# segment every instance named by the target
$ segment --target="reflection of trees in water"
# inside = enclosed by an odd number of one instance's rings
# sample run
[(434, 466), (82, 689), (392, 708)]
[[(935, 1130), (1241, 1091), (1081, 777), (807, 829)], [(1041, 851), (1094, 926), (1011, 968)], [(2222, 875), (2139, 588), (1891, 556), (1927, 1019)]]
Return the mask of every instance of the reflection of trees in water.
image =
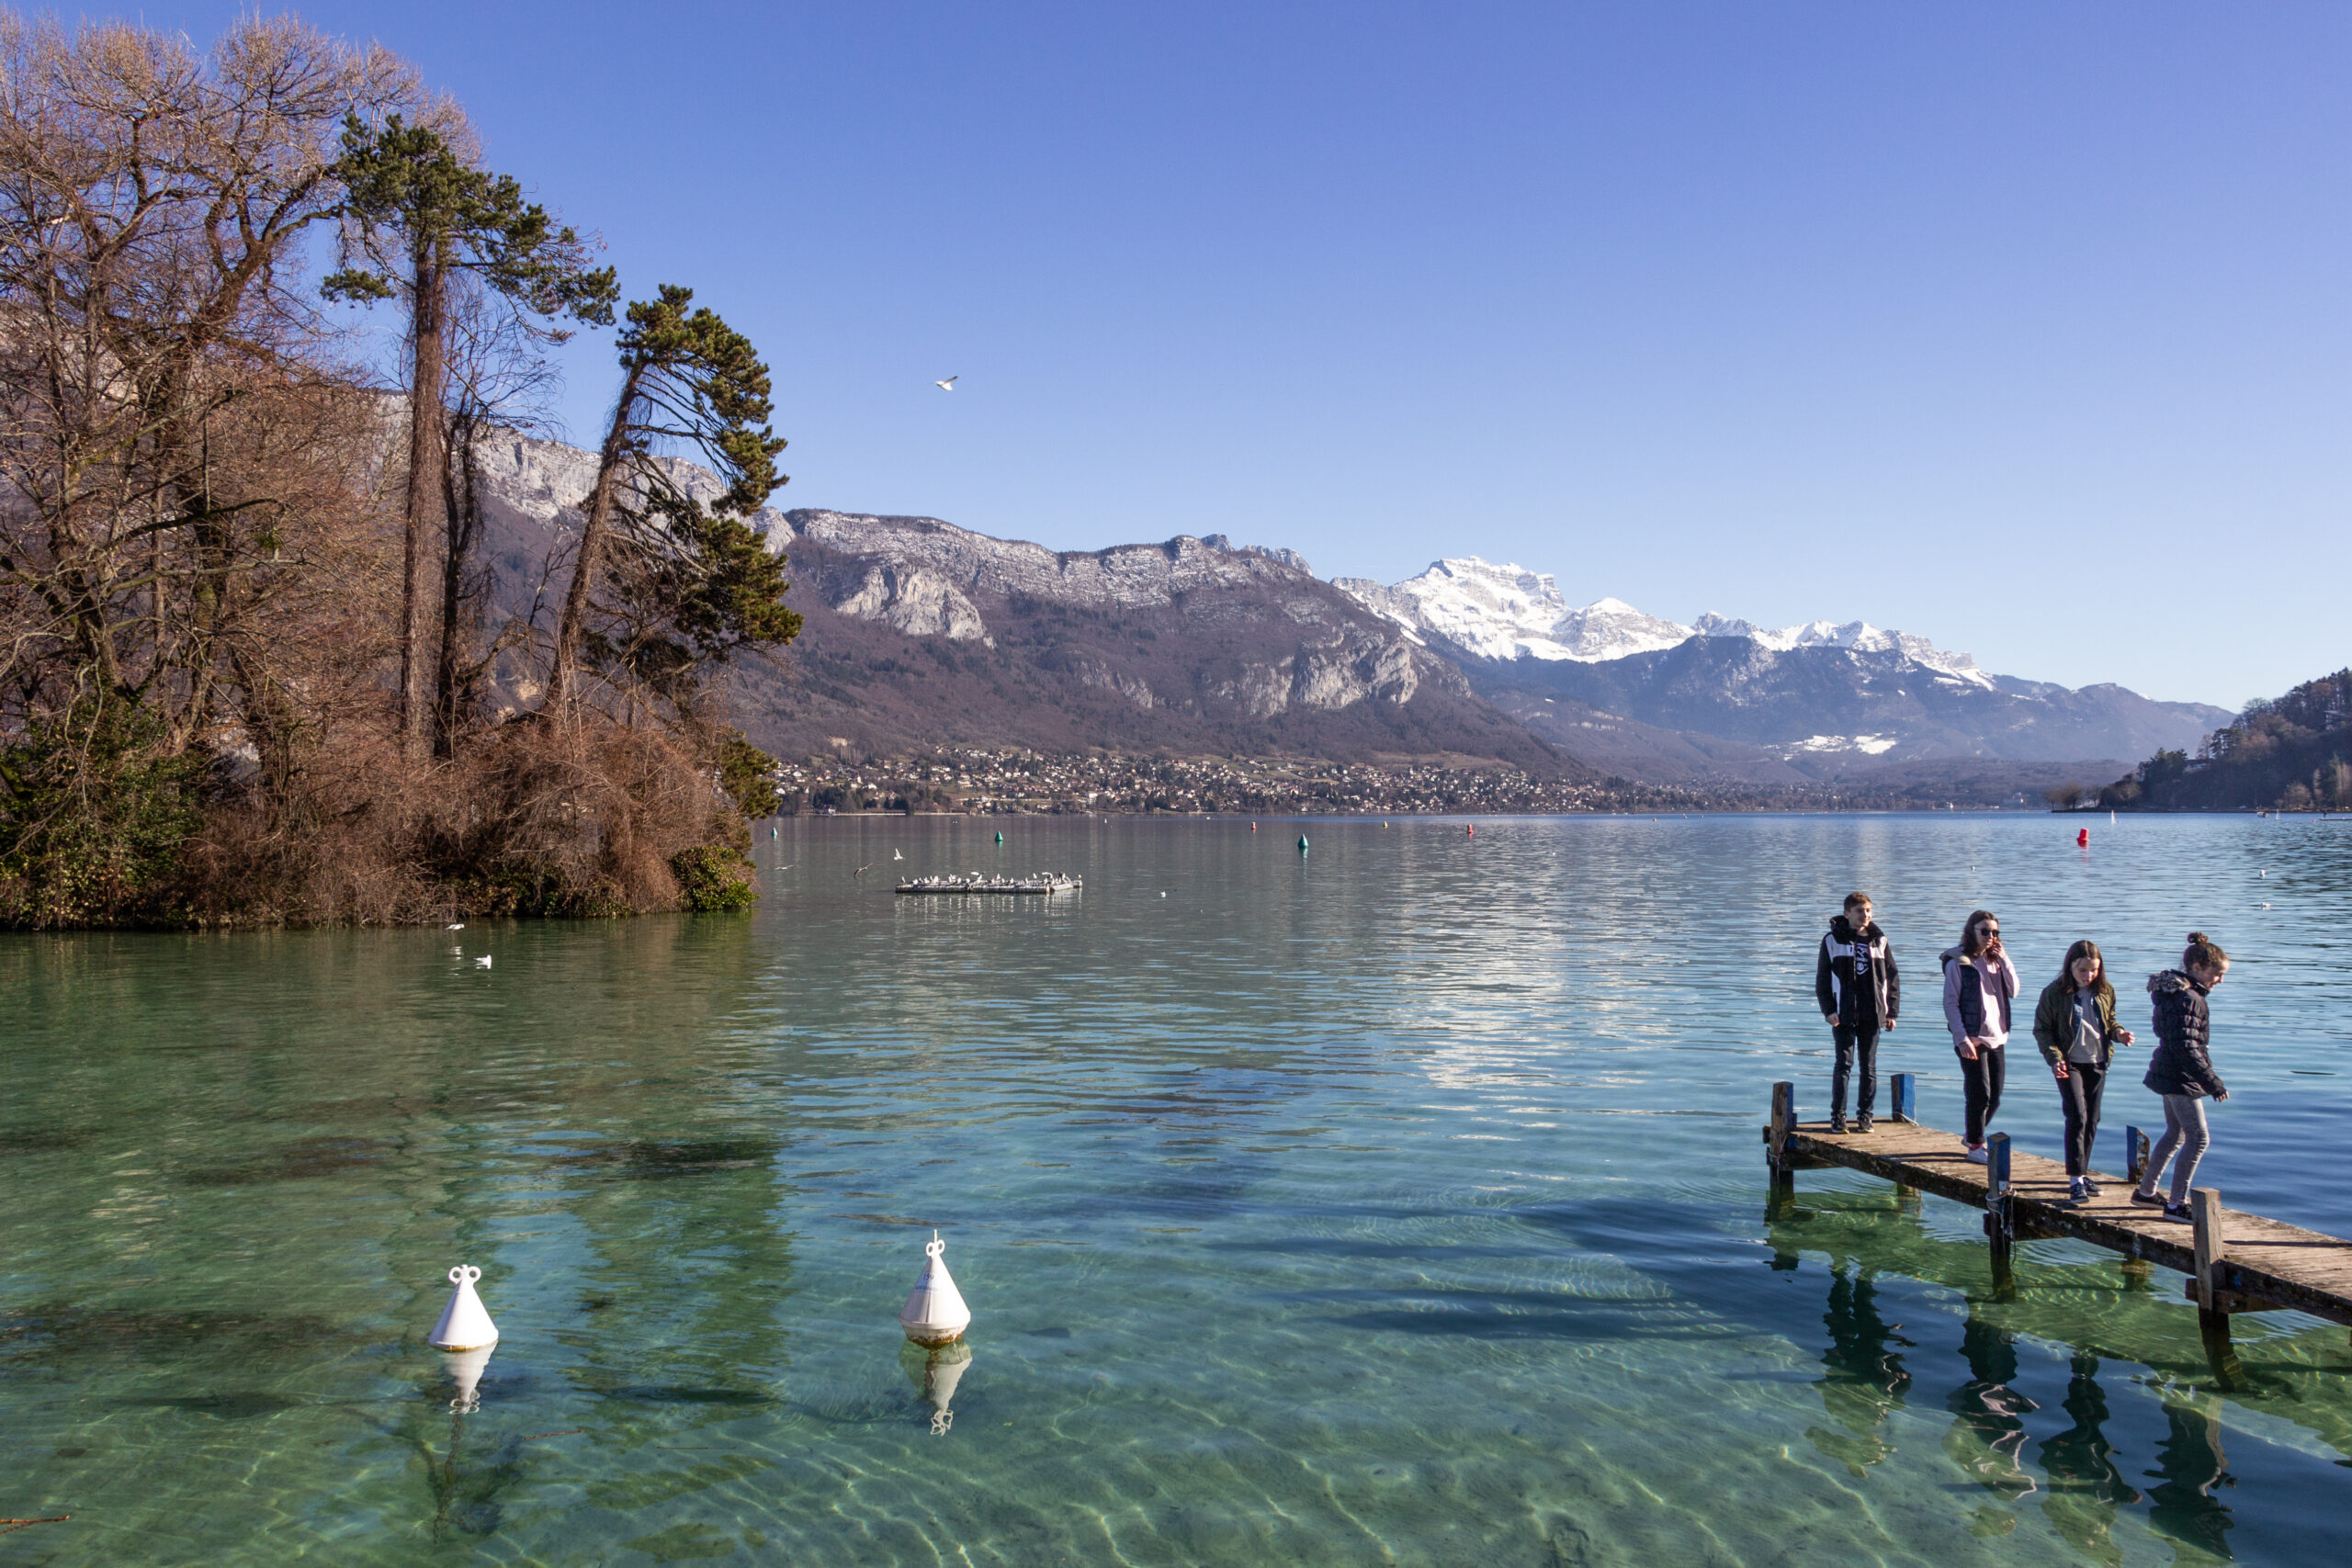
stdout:
[(1831, 1340), (1821, 1359), (1828, 1372), (1817, 1382), (1826, 1413), (1845, 1429), (1842, 1433), (1812, 1427), (1805, 1435), (1822, 1453), (1845, 1463), (1857, 1480), (1893, 1451), (1878, 1430), (1889, 1415), (1901, 1404), (1912, 1377), (1891, 1345), (1911, 1346), (1883, 1321), (1876, 1307), (1874, 1282), (1866, 1272), (1849, 1265), (1834, 1268), (1827, 1309), (1824, 1316)]

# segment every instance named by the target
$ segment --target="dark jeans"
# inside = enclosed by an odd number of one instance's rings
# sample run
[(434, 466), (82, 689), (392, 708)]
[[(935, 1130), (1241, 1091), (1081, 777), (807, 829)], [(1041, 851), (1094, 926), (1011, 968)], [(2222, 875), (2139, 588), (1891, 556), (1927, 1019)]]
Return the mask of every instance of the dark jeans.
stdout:
[(2064, 1119), (2064, 1159), (2069, 1178), (2089, 1175), (2091, 1155), (2099, 1120), (2101, 1101), (2108, 1068), (2105, 1064), (2071, 1061), (2066, 1062), (2068, 1077), (2058, 1082)]
[(1965, 1142), (1973, 1146), (1984, 1144), (1986, 1125), (1999, 1108), (2005, 1074), (2005, 1047), (1980, 1048), (1975, 1058), (1959, 1057), (1963, 1084), (1965, 1106)]
[(1847, 1105), (1849, 1073), (1859, 1064), (1860, 1075), (1855, 1108), (1861, 1116), (1872, 1112), (1877, 1078), (1875, 1058), (1881, 1026), (1875, 1019), (1861, 1021), (1853, 1025), (1838, 1024), (1834, 1029), (1835, 1051), (1832, 1101), (1832, 1117), (1843, 1118)]

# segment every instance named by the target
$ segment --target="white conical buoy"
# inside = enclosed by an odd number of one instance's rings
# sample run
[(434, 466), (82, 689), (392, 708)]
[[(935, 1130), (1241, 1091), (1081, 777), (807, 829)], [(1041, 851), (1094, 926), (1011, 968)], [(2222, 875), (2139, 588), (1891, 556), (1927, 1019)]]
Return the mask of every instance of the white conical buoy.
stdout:
[(444, 1356), (444, 1365), (454, 1384), (454, 1396), (449, 1403), (450, 1411), (459, 1414), (472, 1413), (480, 1408), (479, 1382), (493, 1352), (493, 1346), (486, 1346), (470, 1350), (448, 1353)]
[(476, 1266), (461, 1265), (450, 1269), (447, 1276), (454, 1287), (447, 1305), (427, 1340), (435, 1348), (449, 1351), (486, 1350), (496, 1344), (499, 1334), (474, 1287), (482, 1271)]
[(925, 1247), (926, 1265), (899, 1317), (908, 1339), (927, 1347), (947, 1345), (960, 1338), (970, 1323), (972, 1315), (944, 1261), (944, 1244), (935, 1230), (933, 1237)]

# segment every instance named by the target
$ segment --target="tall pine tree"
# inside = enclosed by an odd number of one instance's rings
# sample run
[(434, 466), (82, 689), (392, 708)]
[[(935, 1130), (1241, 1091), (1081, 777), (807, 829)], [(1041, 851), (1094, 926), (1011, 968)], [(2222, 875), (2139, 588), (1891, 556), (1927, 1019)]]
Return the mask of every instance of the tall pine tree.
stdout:
[(588, 267), (589, 244), (525, 197), (518, 181), (478, 167), (439, 128), (390, 116), (372, 129), (355, 116), (345, 123), (338, 175), (348, 193), (343, 232), (343, 267), (324, 281), (329, 298), (404, 300), (410, 310), (410, 435), (400, 656), (400, 728), (404, 754), (422, 761), (429, 745), (427, 630), (444, 617), (424, 600), (439, 582), (426, 561), (427, 542), (448, 530), (447, 339), (451, 286), (458, 274), (469, 272), (547, 340), (560, 341), (560, 317), (594, 325), (611, 323), (618, 289), (613, 269)]

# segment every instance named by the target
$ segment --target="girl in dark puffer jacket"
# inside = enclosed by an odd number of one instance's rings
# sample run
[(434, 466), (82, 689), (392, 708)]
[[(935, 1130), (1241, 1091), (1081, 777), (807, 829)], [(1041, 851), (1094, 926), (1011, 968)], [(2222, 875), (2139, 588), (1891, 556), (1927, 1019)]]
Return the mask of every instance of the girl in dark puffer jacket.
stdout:
[[(2230, 963), (2226, 953), (2199, 932), (2192, 932), (2180, 968), (2151, 976), (2146, 986), (2154, 1002), (2153, 1026), (2158, 1042), (2143, 1083), (2162, 1097), (2167, 1125), (2132, 1198), (2135, 1203), (2164, 1206), (2166, 1219), (2189, 1223), (2188, 1199), (2195, 1169), (2210, 1144), (2203, 1103), (2204, 1097), (2224, 1101), (2229, 1094), (2210, 1062), (2210, 992), (2224, 978)], [(2156, 1195), (2157, 1180), (2168, 1158), (2174, 1166), (2169, 1201)]]

